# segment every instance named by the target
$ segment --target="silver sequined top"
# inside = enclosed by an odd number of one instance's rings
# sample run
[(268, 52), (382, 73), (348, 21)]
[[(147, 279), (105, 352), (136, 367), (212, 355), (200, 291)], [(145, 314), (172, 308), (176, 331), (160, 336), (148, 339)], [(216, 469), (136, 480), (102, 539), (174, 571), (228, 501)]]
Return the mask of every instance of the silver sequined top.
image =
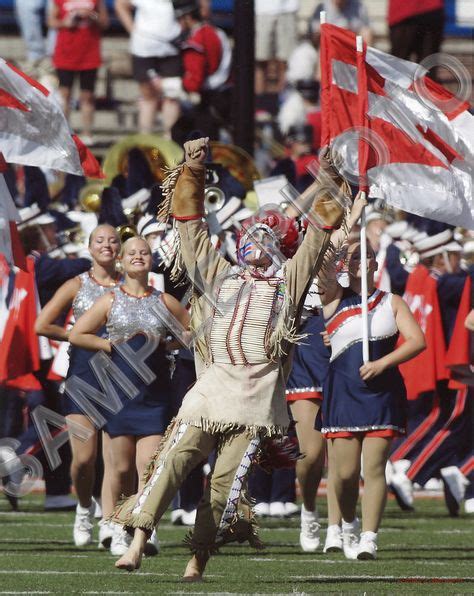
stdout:
[(79, 317), (92, 307), (97, 300), (106, 293), (111, 291), (115, 286), (108, 286), (102, 285), (92, 278), (89, 272), (84, 272), (78, 276), (80, 280), (81, 286), (72, 303), (72, 308), (75, 320), (77, 321)]
[(122, 287), (118, 287), (113, 289), (114, 298), (107, 321), (106, 328), (110, 341), (115, 342), (121, 342), (126, 341), (136, 334), (141, 332), (153, 335), (166, 336), (166, 327), (164, 322), (169, 314), (162, 300), (160, 291), (153, 289), (150, 294), (142, 297), (131, 296), (124, 291)]

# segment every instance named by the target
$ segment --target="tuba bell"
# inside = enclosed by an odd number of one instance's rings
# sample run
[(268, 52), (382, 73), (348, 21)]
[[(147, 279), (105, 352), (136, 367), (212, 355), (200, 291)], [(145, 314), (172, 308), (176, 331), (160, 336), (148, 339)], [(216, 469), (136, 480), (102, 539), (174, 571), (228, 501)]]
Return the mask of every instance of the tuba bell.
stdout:
[(120, 239), (121, 244), (122, 244), (131, 238), (138, 236), (136, 226), (127, 224), (123, 225), (119, 226), (118, 225), (116, 229)]

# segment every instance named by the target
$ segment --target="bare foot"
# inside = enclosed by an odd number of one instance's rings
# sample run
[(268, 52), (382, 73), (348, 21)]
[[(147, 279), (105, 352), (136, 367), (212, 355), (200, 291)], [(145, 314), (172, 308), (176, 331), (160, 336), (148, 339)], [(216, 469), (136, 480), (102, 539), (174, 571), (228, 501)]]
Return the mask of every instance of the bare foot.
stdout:
[(188, 582), (198, 582), (203, 581), (203, 574), (209, 557), (205, 557), (194, 555), (193, 556), (188, 563), (185, 572), (183, 576), (183, 581)]
[(115, 563), (116, 568), (125, 570), (130, 572), (136, 570), (140, 569), (143, 552), (130, 547), (127, 552), (119, 559)]

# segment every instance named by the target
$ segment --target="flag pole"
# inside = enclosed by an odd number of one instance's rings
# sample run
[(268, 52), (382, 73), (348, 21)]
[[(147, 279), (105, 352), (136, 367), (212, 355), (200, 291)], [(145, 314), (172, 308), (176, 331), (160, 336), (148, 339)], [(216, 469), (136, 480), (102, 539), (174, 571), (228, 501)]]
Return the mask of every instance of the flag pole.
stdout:
[[(369, 362), (368, 306), (368, 295), (367, 272), (367, 247), (366, 224), (366, 209), (364, 205), (361, 215), (360, 236), (360, 252), (361, 258), (360, 262), (361, 274), (361, 299), (362, 321), (362, 345), (363, 363)], [(363, 40), (362, 36), (357, 36), (356, 41), (357, 53), (363, 53)], [(362, 198), (366, 199), (367, 195), (366, 191), (361, 191)], [(358, 88), (358, 94), (364, 91)], [(361, 165), (359, 162), (359, 170)]]

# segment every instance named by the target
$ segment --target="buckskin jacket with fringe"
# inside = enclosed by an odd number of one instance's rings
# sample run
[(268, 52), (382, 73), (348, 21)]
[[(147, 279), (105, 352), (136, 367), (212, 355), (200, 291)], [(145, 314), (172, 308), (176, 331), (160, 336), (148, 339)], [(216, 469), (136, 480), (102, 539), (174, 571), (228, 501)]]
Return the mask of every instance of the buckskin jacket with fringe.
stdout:
[(193, 284), (191, 327), (197, 334), (195, 345), (198, 378), (196, 383), (188, 392), (177, 415), (179, 421), (191, 424), (212, 432), (224, 432), (231, 429), (244, 428), (251, 437), (259, 434), (269, 436), (284, 434), (289, 423), (285, 398), (285, 385), (291, 357), (291, 347), (302, 338), (297, 333), (300, 312), (307, 288), (321, 266), (330, 244), (330, 232), (309, 227), (302, 243), (295, 254), (274, 277), (263, 279), (253, 277), (244, 269), (231, 265), (215, 251), (209, 239), (206, 224), (200, 219), (175, 222), (179, 236), (181, 256), (189, 278)]

